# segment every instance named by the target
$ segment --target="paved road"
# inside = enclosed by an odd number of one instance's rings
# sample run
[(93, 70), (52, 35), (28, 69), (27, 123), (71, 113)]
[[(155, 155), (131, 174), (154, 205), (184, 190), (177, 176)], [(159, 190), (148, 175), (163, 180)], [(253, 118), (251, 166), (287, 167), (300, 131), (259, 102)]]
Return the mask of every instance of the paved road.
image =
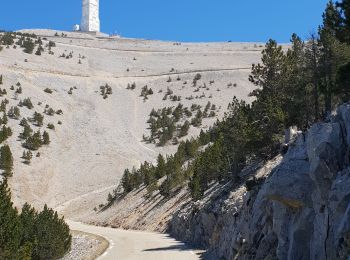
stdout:
[(104, 227), (91, 226), (76, 222), (67, 221), (71, 229), (94, 234), (104, 237), (109, 241), (110, 245), (106, 252), (97, 259), (100, 260), (167, 260), (195, 260), (200, 259), (200, 254), (198, 251), (194, 251), (190, 249), (182, 243), (171, 238), (164, 234), (151, 233), (135, 231), (129, 231)]

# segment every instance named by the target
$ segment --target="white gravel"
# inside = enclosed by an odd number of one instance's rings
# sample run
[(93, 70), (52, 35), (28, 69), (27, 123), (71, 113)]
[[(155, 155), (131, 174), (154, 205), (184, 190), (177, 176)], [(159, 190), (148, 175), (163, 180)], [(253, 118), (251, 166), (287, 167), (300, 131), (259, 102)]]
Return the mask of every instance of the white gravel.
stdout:
[(96, 239), (96, 237), (94, 236), (78, 232), (74, 232), (72, 236), (72, 247), (70, 252), (64, 257), (60, 260), (83, 260), (94, 259), (95, 257), (95, 253), (100, 250), (99, 249), (103, 243), (100, 239)]

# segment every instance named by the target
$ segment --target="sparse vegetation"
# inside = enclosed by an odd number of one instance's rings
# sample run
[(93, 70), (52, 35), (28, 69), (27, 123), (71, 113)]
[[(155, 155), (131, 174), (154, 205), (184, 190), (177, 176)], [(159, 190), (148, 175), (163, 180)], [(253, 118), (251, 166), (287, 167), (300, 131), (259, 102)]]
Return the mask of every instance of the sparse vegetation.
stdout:
[(154, 92), (153, 91), (150, 87), (149, 89), (147, 85), (142, 88), (140, 96), (143, 97), (144, 100), (147, 100), (148, 99), (148, 95), (153, 95)]
[(44, 131), (43, 133), (42, 140), (42, 144), (44, 145), (48, 145), (50, 142), (50, 138), (48, 132)]
[(136, 87), (136, 83), (135, 82), (131, 84), (130, 83), (128, 84), (126, 89), (130, 90), (134, 90)]
[(32, 122), (37, 126), (41, 127), (43, 124), (43, 122), (44, 116), (39, 113), (35, 111), (32, 118)]
[(108, 98), (109, 95), (112, 95), (112, 87), (107, 84), (103, 85), (105, 86), (100, 86), (100, 91), (101, 97), (102, 95), (104, 99)]
[(50, 107), (51, 108), (47, 108), (47, 110), (45, 107), (44, 113), (47, 115), (51, 116), (55, 115), (55, 110), (54, 109)]
[(201, 74), (197, 73), (199, 74), (196, 74), (193, 80), (193, 86), (197, 86), (197, 83), (201, 78), (202, 77)]
[[(178, 139), (186, 136), (190, 127), (190, 124), (188, 120), (185, 120), (183, 124), (178, 123), (183, 119), (189, 118), (193, 115), (189, 108), (185, 107), (180, 103), (174, 108), (172, 107), (166, 107), (162, 109), (157, 110), (153, 109), (147, 122), (149, 125), (150, 133), (149, 137), (143, 135), (143, 140), (147, 142), (155, 143), (160, 146), (167, 145), (168, 141), (173, 140), (173, 143), (176, 144)], [(196, 110), (200, 111), (200, 106), (192, 105), (192, 111)], [(195, 126), (200, 126), (200, 124), (196, 124)]]
[(53, 90), (49, 88), (45, 88), (44, 91), (45, 93), (52, 94), (53, 92)]
[(18, 120), (20, 117), (20, 111), (18, 107), (17, 106), (13, 107), (13, 105), (9, 110), (7, 115), (11, 118), (14, 119)]
[(11, 136), (12, 136), (12, 131), (10, 127), (6, 127), (6, 125), (3, 125), (0, 131), (0, 143), (4, 142), (6, 140)]
[(26, 98), (22, 101), (21, 99), (18, 105), (20, 107), (24, 106), (28, 108), (28, 109), (32, 109), (34, 107), (32, 103), (30, 98)]
[[(41, 136), (40, 130), (39, 130), (28, 136), (23, 144), (23, 147), (33, 151), (37, 150), (43, 145), (47, 145), (50, 143), (50, 139), (49, 135), (45, 130)], [(25, 135), (21, 135), (22, 139), (24, 136)]]
[(24, 124), (23, 122), (23, 131), (24, 132), (20, 133), (19, 138), (23, 139), (24, 140), (25, 140), (30, 137), (33, 131), (30, 126), (26, 121)]
[(24, 159), (24, 163), (29, 165), (33, 156), (32, 152), (30, 151), (23, 151), (22, 159)]
[(55, 128), (54, 124), (50, 123), (47, 125), (48, 130), (49, 129), (54, 130)]
[[(233, 181), (237, 179), (239, 173), (246, 165), (255, 160), (266, 160), (278, 154), (285, 128), (296, 125), (301, 129), (305, 129), (314, 122), (326, 117), (330, 114), (333, 108), (343, 100), (349, 100), (350, 95), (349, 88), (350, 39), (348, 31), (333, 19), (341, 17), (342, 13), (335, 14), (339, 11), (332, 2), (329, 2), (324, 17), (323, 24), (320, 28), (318, 37), (314, 35), (308, 42), (303, 43), (299, 37), (292, 35), (291, 46), (285, 53), (275, 41), (271, 40), (267, 43), (262, 53), (262, 64), (253, 65), (249, 80), (258, 87), (251, 94), (256, 100), (251, 104), (240, 101), (235, 96), (229, 107), (229, 111), (223, 121), (218, 121), (207, 133), (201, 132), (199, 139), (193, 140), (195, 154), (187, 157), (180, 143), (177, 153), (173, 156), (158, 162), (157, 166), (142, 164), (139, 170), (125, 171), (122, 184), (125, 192), (138, 188), (141, 184), (150, 185), (146, 178), (154, 183), (162, 177), (166, 176), (165, 180), (158, 188), (163, 196), (169, 197), (184, 185), (185, 181), (189, 181), (189, 187), (194, 200), (201, 199), (211, 183)], [(205, 111), (209, 115), (214, 115), (216, 107), (207, 104)], [(194, 120), (202, 118), (201, 112), (198, 110)], [(260, 181), (255, 180), (247, 184), (249, 188)], [(207, 144), (205, 151), (198, 152), (198, 148)], [(193, 84), (195, 87), (200, 77), (195, 77)], [(187, 166), (183, 167), (186, 160)], [(155, 119), (151, 121), (155, 125)]]

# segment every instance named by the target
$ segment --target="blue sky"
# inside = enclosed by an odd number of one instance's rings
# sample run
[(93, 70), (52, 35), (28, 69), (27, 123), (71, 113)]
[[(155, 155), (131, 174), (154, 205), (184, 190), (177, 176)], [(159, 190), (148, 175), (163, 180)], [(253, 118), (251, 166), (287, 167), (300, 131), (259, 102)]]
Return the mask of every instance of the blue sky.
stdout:
[[(117, 32), (126, 37), (181, 41), (255, 41), (266, 42), (270, 37), (280, 42), (287, 42), (293, 32), (304, 38), (308, 36), (310, 32), (315, 31), (320, 23), (322, 13), (328, 0), (246, 0), (240, 1), (234, 0), (100, 0), (101, 31), (108, 33)], [(0, 29), (13, 30), (28, 28), (47, 28), (59, 30), (71, 30), (73, 24), (80, 23), (81, 11), (81, 0), (14, 0), (10, 1), (6, 0), (1, 2)]]

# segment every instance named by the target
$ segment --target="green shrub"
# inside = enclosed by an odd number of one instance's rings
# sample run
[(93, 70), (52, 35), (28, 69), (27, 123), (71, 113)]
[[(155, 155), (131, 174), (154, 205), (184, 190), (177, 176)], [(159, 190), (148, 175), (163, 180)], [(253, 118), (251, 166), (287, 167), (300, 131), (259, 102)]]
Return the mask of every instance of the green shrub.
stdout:
[(54, 130), (55, 128), (55, 126), (51, 123), (50, 122), (47, 126), (48, 129)]
[(24, 143), (23, 146), (28, 149), (33, 151), (34, 150), (38, 150), (41, 146), (43, 142), (42, 141), (40, 131), (37, 131), (32, 135), (27, 138)]
[(32, 109), (34, 107), (32, 103), (30, 98), (26, 98), (22, 101), (21, 99), (20, 101), (18, 105), (18, 106), (22, 107), (23, 106), (27, 107), (28, 109)]
[(32, 39), (28, 37), (22, 42), (22, 47), (25, 49), (23, 50), (25, 53), (32, 54), (34, 49), (35, 45)]
[(43, 133), (42, 140), (42, 144), (44, 145), (48, 145), (50, 142), (50, 138), (48, 132), (44, 131)]
[(9, 110), (8, 112), (8, 116), (11, 118), (15, 119), (19, 119), (20, 117), (20, 111), (18, 107), (17, 106), (13, 107), (13, 105)]
[(27, 122), (24, 126), (23, 124), (24, 129), (23, 127), (23, 131), (24, 132), (20, 133), (19, 138), (26, 140), (26, 139), (30, 137), (33, 131)]
[(54, 92), (49, 88), (45, 88), (44, 91), (45, 92), (49, 94), (52, 94)]
[(1, 38), (0, 36), (0, 44), (5, 45), (10, 45), (14, 44), (15, 34), (11, 33), (7, 32), (9, 33), (5, 33)]
[(0, 143), (1, 143), (7, 139), (11, 136), (12, 136), (12, 131), (10, 127), (5, 127), (7, 126), (3, 125), (0, 131)]
[(24, 159), (24, 163), (29, 165), (33, 156), (32, 152), (30, 151), (23, 151), (22, 159)]

